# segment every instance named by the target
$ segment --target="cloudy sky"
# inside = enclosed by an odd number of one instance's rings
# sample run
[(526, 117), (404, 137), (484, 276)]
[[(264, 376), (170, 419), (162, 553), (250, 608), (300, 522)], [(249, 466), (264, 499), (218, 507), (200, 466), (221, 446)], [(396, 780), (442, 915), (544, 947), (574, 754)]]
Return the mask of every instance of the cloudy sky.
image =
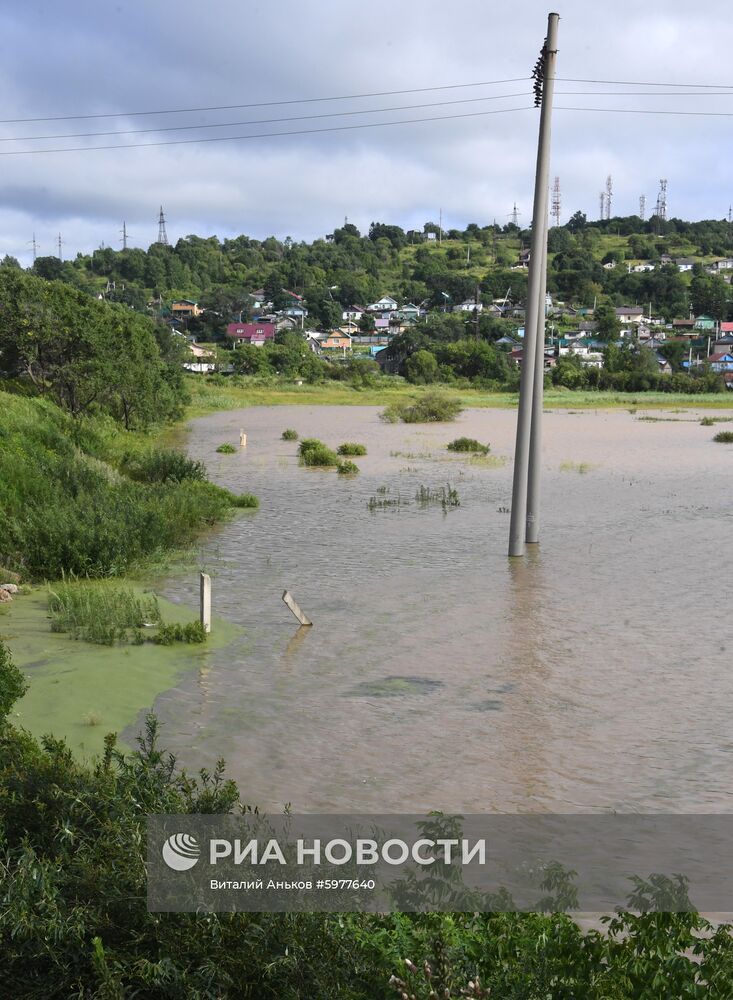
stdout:
[[(65, 258), (103, 245), (119, 247), (123, 219), (132, 245), (146, 247), (156, 238), (159, 206), (164, 205), (170, 242), (188, 234), (313, 239), (349, 219), (365, 231), (372, 219), (416, 228), (441, 214), (445, 228), (507, 221), (515, 201), (523, 224), (530, 221), (538, 120), (528, 79), (545, 35), (549, 4), (446, 0), (206, 0), (28, 0), (5, 4), (0, 12), (2, 116), (0, 156), (0, 250), (29, 264), (34, 233), (40, 254), (55, 254), (60, 231)], [(719, 8), (678, 0), (657, 3), (564, 1), (556, 6), (560, 20), (551, 177), (560, 176), (563, 221), (579, 209), (596, 218), (607, 175), (613, 175), (613, 214), (637, 213), (642, 193), (651, 215), (662, 177), (668, 180), (668, 215), (686, 218), (724, 218), (733, 199), (733, 77), (730, 72), (733, 19)], [(628, 114), (579, 108), (703, 112), (708, 115)], [(407, 119), (410, 123), (361, 128), (351, 126)], [(243, 139), (268, 132), (313, 132)], [(727, 94), (704, 87), (728, 82)]]

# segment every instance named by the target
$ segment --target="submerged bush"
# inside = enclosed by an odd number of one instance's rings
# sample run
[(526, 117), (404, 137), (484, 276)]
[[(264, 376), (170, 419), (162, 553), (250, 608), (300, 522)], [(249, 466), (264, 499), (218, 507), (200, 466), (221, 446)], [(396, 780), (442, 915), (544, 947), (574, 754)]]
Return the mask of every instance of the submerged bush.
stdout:
[(151, 637), (154, 643), (162, 645), (171, 645), (175, 642), (193, 643), (198, 644), (206, 641), (208, 634), (200, 621), (193, 621), (182, 625), (177, 623), (161, 624), (156, 633)]
[(733, 432), (729, 431), (722, 431), (714, 436), (713, 441), (720, 443), (733, 443)]
[(282, 432), (281, 436), (282, 440), (290, 441), (294, 441), (298, 439), (298, 433), (294, 429), (288, 428)]
[(233, 445), (229, 443), (223, 443), (216, 448), (216, 453), (227, 454), (232, 454), (236, 453), (237, 449)]
[(335, 452), (318, 439), (303, 439), (300, 444), (299, 449), (299, 460), (301, 465), (313, 467), (336, 467), (339, 463), (339, 459)]
[(358, 443), (351, 442), (347, 442), (338, 446), (337, 453), (344, 456), (362, 456), (367, 454), (367, 450), (366, 446)]
[(339, 474), (355, 474), (359, 472), (359, 467), (353, 462), (348, 460), (339, 462), (337, 470)]
[(259, 508), (259, 501), (258, 497), (252, 494), (246, 493), (239, 495), (233, 495), (232, 500), (232, 506), (243, 509), (248, 508), (255, 509)]
[(463, 407), (457, 399), (437, 392), (429, 392), (412, 403), (404, 402), (394, 402), (388, 405), (379, 417), (386, 422), (393, 423), (400, 421), (407, 423), (442, 422), (450, 422), (462, 411)]
[(454, 440), (447, 445), (447, 449), (455, 452), (470, 453), (477, 453), (485, 455), (490, 452), (490, 446), (482, 444), (478, 440), (465, 437), (461, 437)]

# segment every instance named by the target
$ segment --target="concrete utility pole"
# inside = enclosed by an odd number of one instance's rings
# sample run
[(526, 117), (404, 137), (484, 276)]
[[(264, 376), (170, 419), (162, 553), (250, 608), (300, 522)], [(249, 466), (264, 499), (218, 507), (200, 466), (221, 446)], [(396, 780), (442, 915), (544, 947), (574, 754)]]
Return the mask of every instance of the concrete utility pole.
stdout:
[(534, 198), (529, 280), (526, 307), (524, 344), (522, 361), (513, 482), (509, 547), (509, 556), (522, 556), (525, 551), (525, 537), (528, 527), (528, 481), (531, 438), (540, 435), (541, 408), (537, 421), (532, 421), (536, 358), (538, 350), (543, 352), (544, 344), (538, 346), (538, 332), (540, 321), (544, 331), (544, 296), (546, 257), (546, 236), (552, 101), (553, 96), (557, 49), (558, 13), (549, 13), (546, 40), (533, 73), (535, 80), (535, 103), (541, 107)]

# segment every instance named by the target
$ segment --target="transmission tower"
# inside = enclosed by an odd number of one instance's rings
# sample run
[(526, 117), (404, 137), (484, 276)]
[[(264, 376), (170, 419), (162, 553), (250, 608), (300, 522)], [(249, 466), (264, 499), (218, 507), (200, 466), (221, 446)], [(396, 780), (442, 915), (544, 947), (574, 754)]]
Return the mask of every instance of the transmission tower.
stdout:
[(62, 252), (62, 246), (63, 242), (61, 233), (59, 233), (57, 239), (58, 253), (58, 257), (59, 261), (63, 261)]
[(127, 249), (127, 239), (128, 233), (127, 235), (126, 224), (123, 220), (123, 226), (121, 231), (121, 239), (123, 251)]
[(552, 194), (551, 209), (551, 214), (554, 219), (556, 228), (560, 226), (561, 202), (560, 179), (556, 175), (554, 182)]
[(38, 245), (35, 237), (35, 233), (33, 233), (32, 240), (28, 243), (32, 248), (33, 258), (34, 263), (37, 256)]
[(639, 199), (639, 216), (642, 221), (646, 220), (645, 219), (646, 203), (646, 197), (642, 194)]
[(160, 208), (158, 228), (158, 237), (157, 242), (167, 246), (168, 245), (168, 239), (166, 229), (164, 212), (162, 206)]
[(606, 192), (602, 190), (599, 194), (599, 219), (602, 220), (605, 218), (605, 208)]
[(512, 224), (516, 227), (518, 227), (518, 218), (521, 213), (517, 208), (516, 202), (514, 202), (512, 211), (509, 215)]
[(612, 178), (609, 174), (606, 180), (606, 203), (605, 207), (606, 211), (605, 219), (610, 220), (611, 216), (611, 211), (612, 195), (613, 191), (612, 186)]

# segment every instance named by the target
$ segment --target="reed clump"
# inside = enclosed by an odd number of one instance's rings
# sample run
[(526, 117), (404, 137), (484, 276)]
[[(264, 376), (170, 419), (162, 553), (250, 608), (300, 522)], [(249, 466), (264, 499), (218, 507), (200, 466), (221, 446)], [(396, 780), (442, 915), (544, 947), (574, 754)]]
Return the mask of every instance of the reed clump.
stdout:
[(48, 605), (52, 632), (68, 633), (72, 638), (103, 645), (112, 645), (116, 642), (133, 641), (133, 634), (146, 626), (158, 626), (163, 622), (156, 595), (138, 595), (132, 588), (88, 581), (60, 582), (49, 593)]

